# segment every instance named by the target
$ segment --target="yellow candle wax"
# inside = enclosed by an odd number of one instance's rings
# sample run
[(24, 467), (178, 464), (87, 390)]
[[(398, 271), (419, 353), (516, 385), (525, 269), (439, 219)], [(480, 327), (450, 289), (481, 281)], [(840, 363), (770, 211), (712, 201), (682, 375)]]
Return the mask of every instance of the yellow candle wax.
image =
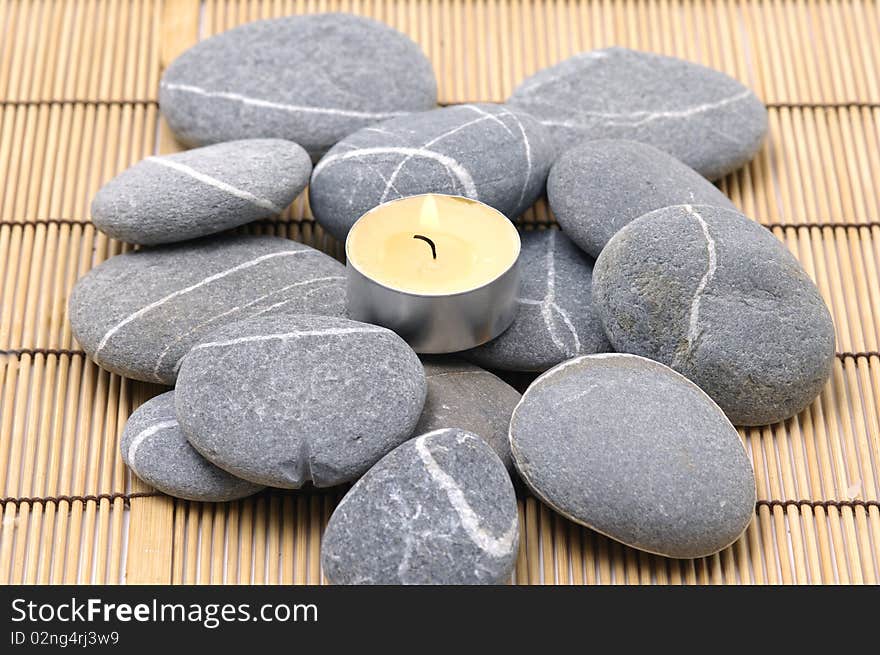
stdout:
[(435, 194), (428, 194), (400, 199), (376, 208), (363, 216), (352, 228), (347, 238), (346, 251), (350, 263), (365, 276), (389, 288), (411, 293), (429, 295), (445, 295), (465, 292), (488, 284), (503, 274), (513, 266), (519, 254), (520, 242), (516, 227), (499, 212), (481, 203), (460, 197)]

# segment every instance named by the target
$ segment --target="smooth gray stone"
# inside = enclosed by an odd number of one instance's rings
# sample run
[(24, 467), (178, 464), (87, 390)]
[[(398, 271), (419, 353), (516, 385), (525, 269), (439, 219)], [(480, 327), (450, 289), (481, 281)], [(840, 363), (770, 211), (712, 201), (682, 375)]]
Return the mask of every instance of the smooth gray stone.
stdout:
[(753, 92), (724, 73), (679, 59), (616, 47), (578, 54), (533, 75), (518, 86), (507, 102), (530, 113), (552, 130), (561, 150), (588, 139), (621, 138), (648, 143), (668, 153), (710, 179), (716, 179), (738, 168), (751, 159), (760, 148), (767, 130), (767, 110)]
[(642, 355), (667, 364), (699, 385), (718, 403), (735, 425), (765, 425), (793, 416), (809, 404), (820, 392), (831, 373), (835, 343), (833, 321), (820, 293), (794, 257), (771, 232), (738, 212), (714, 207), (683, 205), (658, 210), (629, 223), (610, 240), (595, 264), (592, 298), (614, 349)]
[(384, 202), (398, 198), (426, 193), (440, 193), (462, 196), (482, 201), (513, 219), (530, 207), (542, 192), (555, 153), (547, 130), (524, 112), (493, 104), (464, 104), (397, 118), (356, 132), (332, 148), (314, 169), (309, 189), (310, 206), (318, 222), (337, 239), (343, 240), (354, 223), (363, 213)]
[(422, 434), (444, 428), (458, 428), (479, 436), (487, 442), (509, 470), (512, 466), (508, 436), (510, 417), (521, 396), (518, 391), (493, 374), (479, 367), (463, 361), (438, 358), (423, 362), (427, 381), (427, 396), (424, 409), (413, 434)]
[(322, 541), (321, 558), (324, 573), (333, 584), (501, 584), (508, 581), (513, 571), (518, 545), (518, 520), (515, 494), (507, 472), (495, 453), (481, 438), (460, 429), (444, 429), (425, 434), (405, 443), (380, 460), (345, 496), (332, 515)]
[(122, 172), (99, 190), (92, 203), (92, 220), (99, 229), (114, 238), (141, 245), (155, 245), (200, 237), (280, 214), (306, 187), (311, 171), (311, 161), (305, 150), (295, 143), (278, 139), (250, 139), (217, 144), (169, 155), (149, 157)]
[(571, 359), (540, 376), (525, 393), (511, 420), (510, 440), (515, 464), (525, 482), (543, 501), (568, 518), (633, 547), (664, 556), (682, 558), (707, 556), (728, 546), (742, 534), (753, 516), (756, 493), (753, 469), (737, 431), (714, 402), (694, 384), (662, 364), (635, 355), (608, 353)]
[(153, 398), (142, 405), (130, 416), (120, 441), (122, 459), (142, 481), (169, 495), (193, 501), (218, 502), (234, 500), (248, 496), (260, 491), (263, 487), (233, 476), (210, 463), (194, 450), (180, 430), (176, 415), (174, 401), (174, 391), (169, 391)]
[(367, 125), (410, 112), (427, 110), (436, 106), (437, 85), (431, 63), (414, 41), (387, 25), (365, 17), (339, 13), (326, 13), (255, 21), (204, 40), (183, 53), (169, 65), (161, 80), (159, 98), (161, 110), (175, 134), (186, 144), (201, 145), (246, 138), (270, 137), (291, 140), (301, 145), (315, 158), (347, 135)]
[(262, 316), (222, 327), (209, 335), (183, 358), (176, 389), (177, 412), (184, 433), (195, 448), (213, 463), (242, 478), (274, 487), (298, 488), (308, 482), (322, 488), (355, 480), (380, 458), (412, 435), (425, 401), (426, 385), (423, 368), (417, 356), (399, 336), (387, 329), (340, 318), (302, 315), (298, 316)]
[(615, 232), (633, 220), (656, 209), (686, 203), (717, 206), (732, 209), (736, 208), (721, 191), (698, 173), (673, 157), (647, 144), (619, 139), (603, 139), (583, 143), (566, 151), (554, 164), (548, 177), (547, 192), (550, 206), (562, 229), (579, 247), (595, 258)]
[(462, 354), (466, 358), (488, 368), (525, 372), (540, 372), (574, 356), (610, 350), (610, 345), (592, 305), (591, 294), (593, 260), (582, 252), (559, 230), (549, 230), (523, 233), (520, 263), (522, 280), (517, 315), (511, 327), (494, 340)]
[(262, 314), (305, 313), (341, 316), (345, 311), (345, 269), (338, 261), (304, 244), (281, 238), (266, 236), (225, 236), (140, 250), (118, 255), (96, 266), (78, 281), (71, 294), (68, 309), (72, 332), (81, 346), (101, 367), (129, 378), (174, 385), (179, 359), (210, 330), (236, 320)]

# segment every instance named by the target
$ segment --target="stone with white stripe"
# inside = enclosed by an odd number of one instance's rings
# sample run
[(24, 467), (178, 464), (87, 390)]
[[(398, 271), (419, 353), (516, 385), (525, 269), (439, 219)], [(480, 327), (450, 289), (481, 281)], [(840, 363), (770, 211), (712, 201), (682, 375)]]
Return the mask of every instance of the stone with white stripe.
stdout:
[(332, 584), (405, 584), (503, 584), (509, 581), (515, 562), (519, 539), (517, 508), (513, 486), (503, 464), (489, 446), (479, 437), (461, 429), (442, 429), (425, 434), (407, 442), (384, 457), (352, 487), (334, 511), (322, 540), (321, 559), (324, 573)]
[(594, 310), (591, 295), (593, 260), (579, 249), (560, 230), (548, 230), (523, 233), (520, 261), (522, 283), (518, 300), (519, 309), (512, 325), (496, 339), (463, 354), (466, 358), (484, 367), (511, 371), (540, 372), (574, 356), (608, 351), (610, 347), (599, 319)]
[(136, 476), (151, 486), (169, 495), (189, 500), (211, 502), (220, 502), (234, 500), (248, 496), (260, 491), (263, 487), (236, 477), (208, 462), (189, 443), (178, 425), (173, 390), (153, 398), (142, 405), (130, 416), (121, 437), (120, 445), (122, 458)]
[(711, 555), (736, 541), (750, 523), (754, 513), (756, 490), (753, 468), (738, 433), (719, 407), (697, 386), (661, 363), (633, 355), (609, 353), (581, 357), (564, 362), (538, 378), (526, 391), (511, 420), (510, 439), (515, 464), (522, 478), (538, 497), (562, 515), (632, 547), (668, 557), (689, 558)]
[(318, 222), (339, 240), (344, 239), (353, 223), (365, 212), (386, 201), (424, 193), (440, 193), (463, 196), (489, 204), (513, 219), (531, 206), (543, 190), (548, 172), (552, 163), (553, 151), (548, 131), (525, 112), (494, 104), (466, 104), (453, 106), (394, 119), (358, 131), (337, 144), (315, 166), (309, 189), (310, 206)]
[(102, 367), (129, 378), (174, 385), (179, 359), (208, 332), (236, 320), (267, 314), (303, 313), (342, 316), (345, 312), (345, 268), (336, 260), (301, 243), (272, 236), (216, 236), (117, 255), (95, 267), (78, 281), (69, 299), (69, 318), (75, 337), (84, 350)]
[(716, 179), (740, 167), (752, 158), (761, 146), (767, 130), (767, 111), (752, 91), (724, 73), (676, 58), (614, 47), (579, 54), (535, 74), (520, 84), (508, 100), (509, 104), (531, 113), (553, 132), (560, 152), (584, 140), (609, 138), (634, 140), (650, 144), (668, 153), (710, 179)]
[(731, 201), (714, 185), (695, 171), (671, 156), (647, 144), (621, 139), (602, 139), (583, 143), (566, 151), (554, 164), (548, 177), (547, 190), (549, 204), (563, 231), (581, 248), (593, 257), (597, 256), (614, 233), (632, 220), (654, 210), (683, 203), (712, 205), (735, 210)]
[(298, 316), (262, 316), (227, 325), (206, 336), (183, 358), (177, 382), (176, 399), (179, 421), (191, 444), (210, 461), (242, 478), (274, 487), (297, 488), (309, 483), (322, 488), (355, 480), (379, 459), (412, 435), (424, 404), (426, 392), (425, 374), (417, 356), (401, 338), (388, 329), (340, 318), (302, 315)]
[(711, 206), (681, 205), (658, 210), (635, 220), (615, 234), (597, 259), (593, 280), (593, 300), (614, 349), (656, 359), (688, 377), (710, 395), (736, 425), (761, 425), (783, 420), (802, 410), (818, 395), (831, 373), (836, 345), (831, 315), (817, 288), (795, 258), (770, 231), (735, 211)]
[(486, 370), (464, 361), (443, 357), (431, 357), (423, 359), (427, 383), (427, 399), (414, 434), (421, 434), (443, 428), (459, 428), (480, 436), (490, 445), (508, 469), (512, 466), (508, 437), (510, 416), (521, 396), (519, 392), (501, 379)]
[(304, 149), (295, 143), (279, 139), (249, 139), (218, 144), (164, 156), (149, 157), (122, 172), (101, 188), (92, 202), (92, 220), (99, 229), (112, 237), (135, 244), (154, 245), (201, 237), (261, 219), (276, 217), (306, 188), (311, 171), (311, 161)]
[(436, 106), (437, 84), (430, 62), (415, 42), (393, 28), (369, 18), (340, 13), (295, 16), (251, 22), (200, 42), (171, 62), (160, 81), (159, 98), (161, 110), (177, 137), (188, 145), (202, 145), (245, 138), (276, 137), (300, 143), (315, 159), (345, 136), (369, 124), (403, 114), (431, 109)]

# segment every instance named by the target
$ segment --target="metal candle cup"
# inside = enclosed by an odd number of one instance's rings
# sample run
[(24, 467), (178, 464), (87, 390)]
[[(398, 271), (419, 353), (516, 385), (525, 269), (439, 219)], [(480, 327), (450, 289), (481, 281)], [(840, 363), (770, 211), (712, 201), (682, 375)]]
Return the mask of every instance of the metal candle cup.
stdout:
[(418, 353), (435, 354), (461, 351), (486, 343), (509, 327), (516, 313), (520, 280), (518, 264), (520, 241), (516, 228), (505, 216), (490, 206), (464, 197), (438, 194), (426, 194), (389, 201), (367, 212), (352, 227), (346, 240), (348, 313), (352, 319), (386, 327), (398, 333)]

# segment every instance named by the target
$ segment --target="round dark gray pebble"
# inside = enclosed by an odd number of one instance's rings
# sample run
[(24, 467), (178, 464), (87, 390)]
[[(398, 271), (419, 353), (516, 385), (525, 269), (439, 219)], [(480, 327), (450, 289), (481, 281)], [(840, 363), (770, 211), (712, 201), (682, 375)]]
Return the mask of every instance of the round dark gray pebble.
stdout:
[(427, 385), (427, 397), (421, 417), (414, 433), (421, 434), (444, 428), (459, 428), (479, 436), (489, 444), (509, 470), (512, 466), (508, 436), (510, 417), (514, 408), (521, 398), (521, 394), (501, 379), (479, 367), (463, 361), (436, 358), (424, 362)]
[(463, 353), (464, 357), (488, 368), (525, 372), (545, 371), (560, 362), (578, 355), (611, 350), (602, 325), (592, 306), (591, 291), (593, 260), (576, 247), (566, 236), (556, 229), (522, 233), (522, 247), (520, 259), (521, 281), (518, 313), (512, 325), (497, 338), (481, 346)]
[(486, 104), (466, 104), (453, 106), (394, 119), (359, 131), (337, 144), (315, 167), (309, 189), (310, 206), (318, 222), (337, 239), (343, 240), (354, 223), (365, 212), (382, 203), (402, 197), (428, 193), (457, 195), (482, 201), (513, 219), (531, 206), (543, 190), (554, 153), (548, 132), (529, 115), (502, 105)]
[(428, 110), (436, 106), (437, 86), (432, 66), (417, 44), (403, 34), (373, 19), (347, 14), (329, 13), (286, 17), (249, 23), (212, 37), (190, 48), (171, 63), (161, 79), (159, 95), (161, 110), (175, 134), (186, 144), (201, 145), (246, 138), (283, 138), (300, 144), (315, 158), (345, 136), (369, 124), (411, 112)]
[(790, 252), (765, 228), (735, 211), (715, 207), (683, 205), (658, 210), (631, 222), (612, 238), (597, 260), (593, 281), (593, 299), (614, 350), (642, 355), (669, 365), (703, 388), (737, 425), (763, 425), (789, 418), (807, 406), (818, 395), (831, 373), (835, 340), (831, 315), (818, 290)]
[(169, 495), (189, 500), (211, 502), (222, 502), (242, 498), (260, 491), (263, 487), (233, 476), (210, 463), (194, 450), (181, 431), (176, 416), (173, 390), (153, 398), (142, 405), (130, 416), (120, 441), (122, 459), (142, 481)]
[(524, 481), (546, 503), (565, 516), (632, 547), (668, 557), (689, 558), (712, 554), (735, 542), (752, 520), (756, 496), (754, 472), (737, 431), (711, 399), (693, 383), (660, 363), (633, 355), (611, 353), (573, 358), (542, 375), (528, 388), (511, 421), (510, 440), (515, 463)]
[(615, 232), (633, 220), (654, 210), (683, 203), (712, 205), (732, 209), (736, 208), (721, 191), (698, 173), (673, 157), (647, 144), (619, 139), (587, 141), (568, 150), (555, 162), (548, 177), (547, 192), (550, 206), (562, 229), (579, 247), (595, 258)]
[(311, 162), (307, 153), (295, 143), (278, 139), (251, 139), (217, 144), (170, 155), (149, 157), (126, 170), (102, 187), (92, 201), (92, 220), (99, 229), (114, 238), (136, 244), (151, 245), (186, 240), (215, 233), (250, 222), (280, 214), (306, 187), (311, 171)]
[(191, 350), (182, 362), (175, 394), (178, 416), (189, 442), (210, 461), (240, 477), (273, 487), (298, 488), (310, 481), (321, 488), (355, 480), (386, 453), (411, 436), (423, 408), (426, 392), (425, 374), (417, 356), (399, 336), (384, 328), (339, 318), (304, 316), (262, 316), (220, 328)]
[(507, 471), (490, 447), (479, 437), (458, 429), (445, 429), (431, 432), (406, 442), (378, 462), (345, 496), (332, 515), (322, 541), (321, 559), (325, 575), (333, 584), (502, 584), (510, 580), (518, 547), (518, 522), (516, 498)]
[(305, 313), (342, 316), (345, 311), (345, 268), (339, 262), (313, 248), (287, 239), (265, 236), (213, 237), (117, 255), (95, 267), (77, 282), (69, 299), (69, 317), (74, 336), (85, 351), (102, 367), (129, 378), (174, 385), (179, 359), (209, 331), (230, 322), (258, 314)]
[(626, 139), (648, 143), (668, 153), (710, 179), (716, 179), (738, 168), (751, 159), (761, 146), (767, 130), (767, 113), (763, 104), (749, 89), (724, 73), (676, 58), (615, 47), (578, 54), (528, 78), (516, 89), (507, 102), (530, 113), (554, 132), (559, 149), (563, 150), (584, 140), (605, 138)]

